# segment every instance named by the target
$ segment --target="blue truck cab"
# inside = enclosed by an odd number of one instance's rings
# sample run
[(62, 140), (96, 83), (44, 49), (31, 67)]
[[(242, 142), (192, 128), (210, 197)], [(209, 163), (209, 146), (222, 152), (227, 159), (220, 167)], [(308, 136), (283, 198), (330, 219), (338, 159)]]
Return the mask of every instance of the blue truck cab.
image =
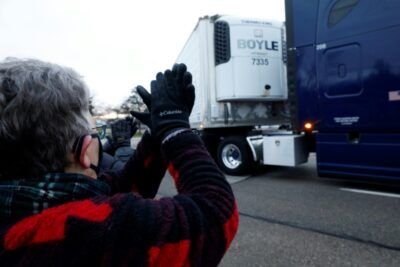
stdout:
[(310, 123), (314, 124), (315, 144), (318, 172), (320, 176), (382, 180), (389, 182), (400, 182), (400, 6), (400, 0), (318, 0), (286, 0), (286, 26), (288, 54), (288, 83), (290, 104), (293, 117), (293, 127), (298, 131), (304, 131), (304, 124)]

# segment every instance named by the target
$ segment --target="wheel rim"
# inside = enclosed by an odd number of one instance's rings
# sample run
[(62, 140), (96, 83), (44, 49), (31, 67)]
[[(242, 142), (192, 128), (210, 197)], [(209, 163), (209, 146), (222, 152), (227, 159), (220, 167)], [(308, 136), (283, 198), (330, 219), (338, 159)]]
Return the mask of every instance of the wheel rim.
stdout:
[(242, 162), (242, 156), (240, 150), (236, 145), (232, 144), (228, 144), (223, 148), (221, 157), (223, 162), (226, 167), (230, 169), (235, 169), (239, 167)]

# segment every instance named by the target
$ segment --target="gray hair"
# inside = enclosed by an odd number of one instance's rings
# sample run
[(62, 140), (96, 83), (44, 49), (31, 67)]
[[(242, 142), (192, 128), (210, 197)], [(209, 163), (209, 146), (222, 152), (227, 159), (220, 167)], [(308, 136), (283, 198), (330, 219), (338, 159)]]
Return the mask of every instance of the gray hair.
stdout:
[(0, 62), (0, 179), (14, 179), (32, 177), (38, 177), (49, 172), (63, 172), (68, 163), (67, 158), (68, 152), (72, 152), (72, 146), (75, 139), (82, 135), (90, 132), (88, 90), (81, 77), (72, 69), (49, 63), (30, 59), (9, 59)]

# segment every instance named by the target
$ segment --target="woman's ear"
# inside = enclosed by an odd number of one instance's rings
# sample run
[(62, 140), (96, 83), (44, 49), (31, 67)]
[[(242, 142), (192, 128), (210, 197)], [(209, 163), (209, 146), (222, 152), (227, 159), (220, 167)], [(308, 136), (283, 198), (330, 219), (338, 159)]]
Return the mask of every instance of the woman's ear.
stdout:
[(92, 138), (90, 135), (86, 135), (88, 136), (85, 136), (82, 143), (82, 147), (80, 153), (79, 162), (82, 168), (87, 169), (90, 167), (91, 163), (90, 159), (87, 152), (88, 152), (88, 148), (92, 140)]

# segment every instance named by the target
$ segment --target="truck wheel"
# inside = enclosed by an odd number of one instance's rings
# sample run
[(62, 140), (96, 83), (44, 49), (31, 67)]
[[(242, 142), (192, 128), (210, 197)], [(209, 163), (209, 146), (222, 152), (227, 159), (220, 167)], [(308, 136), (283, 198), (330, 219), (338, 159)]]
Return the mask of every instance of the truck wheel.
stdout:
[(217, 151), (217, 161), (219, 166), (224, 173), (231, 175), (241, 175), (246, 174), (252, 162), (251, 154), (250, 150), (246, 141), (243, 137), (237, 136), (233, 136), (226, 138), (219, 143)]

